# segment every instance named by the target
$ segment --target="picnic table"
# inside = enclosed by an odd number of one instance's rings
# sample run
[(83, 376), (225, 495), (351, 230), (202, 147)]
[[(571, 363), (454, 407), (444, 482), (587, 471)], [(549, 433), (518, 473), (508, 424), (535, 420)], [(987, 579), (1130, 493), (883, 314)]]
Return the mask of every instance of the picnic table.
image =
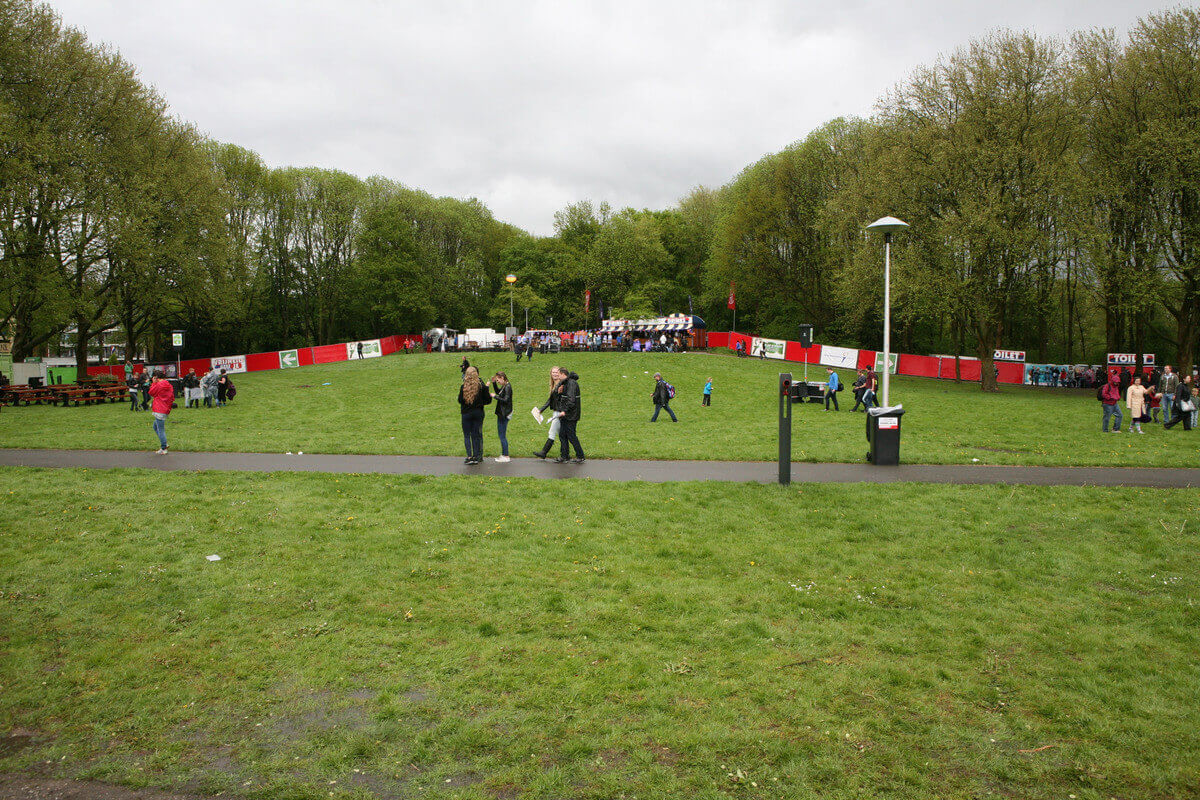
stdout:
[(35, 388), (27, 386), (10, 386), (5, 394), (11, 398), (14, 406), (20, 405), (23, 400), (26, 404), (48, 402), (53, 403), (55, 399), (54, 389), (49, 387)]
[(101, 403), (107, 400), (118, 400), (126, 395), (127, 389), (123, 386), (86, 386), (63, 385), (54, 387), (55, 396), (65, 408), (73, 399), (77, 407), (82, 403)]

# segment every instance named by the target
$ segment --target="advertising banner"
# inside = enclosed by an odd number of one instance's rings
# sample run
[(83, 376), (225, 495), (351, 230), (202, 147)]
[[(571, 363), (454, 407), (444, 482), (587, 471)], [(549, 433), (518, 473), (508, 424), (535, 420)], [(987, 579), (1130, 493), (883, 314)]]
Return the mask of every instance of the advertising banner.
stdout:
[[(1134, 366), (1136, 363), (1136, 354), (1120, 353), (1109, 353), (1107, 356), (1107, 362), (1108, 366)], [(1142, 358), (1144, 366), (1155, 366), (1155, 354), (1144, 354)]]
[(853, 349), (822, 345), (819, 364), (844, 369), (857, 369), (858, 349)]
[[(347, 359), (364, 358), (373, 358), (382, 356), (382, 352), (380, 340), (376, 339), (374, 340), (366, 340), (359, 342), (347, 342), (346, 347)], [(361, 345), (361, 357), (359, 348)]]
[[(899, 353), (888, 353), (889, 363), (888, 373), (892, 375), (897, 374)], [(874, 369), (877, 374), (881, 374), (883, 370), (883, 352), (876, 352), (875, 364)]]
[(1005, 350), (996, 349), (992, 358), (996, 361), (1025, 362), (1026, 358), (1025, 351)]
[(224, 369), (229, 374), (246, 372), (246, 358), (243, 354), (235, 356), (215, 357), (211, 359), (212, 367), (216, 369)]
[(297, 368), (300, 366), (299, 361), (298, 351), (294, 349), (293, 350), (279, 351), (280, 369), (291, 368)]
[(7, 376), (11, 382), (13, 378), (12, 356), (8, 353), (0, 354), (0, 372)]
[(759, 338), (761, 337), (754, 337), (751, 344), (750, 355), (756, 357), (762, 357), (783, 360), (786, 349), (786, 341), (782, 340)]

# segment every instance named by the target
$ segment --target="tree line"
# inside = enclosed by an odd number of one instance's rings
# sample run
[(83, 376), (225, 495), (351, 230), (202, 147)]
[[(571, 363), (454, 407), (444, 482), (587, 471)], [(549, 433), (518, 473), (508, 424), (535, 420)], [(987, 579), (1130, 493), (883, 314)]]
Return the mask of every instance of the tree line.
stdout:
[(130, 349), (162, 353), (170, 329), (185, 328), (193, 354), (256, 351), (422, 330), (435, 324), (507, 326), (511, 301), (518, 327), (595, 328), (600, 318), (695, 311), (715, 330), (731, 327), (730, 286), (735, 287), (738, 330), (795, 339), (798, 323), (812, 323), (821, 341), (878, 348), (883, 334), (881, 242), (865, 235), (864, 224), (890, 213), (911, 223), (893, 246), (893, 338), (899, 351), (975, 355), (989, 362), (996, 348), (1026, 350), (1032, 362), (1097, 363), (1105, 352), (1153, 352), (1187, 366), (1196, 359), (1200, 313), (1200, 15), (1185, 8), (1146, 17), (1126, 36), (1095, 30), (1063, 40), (1007, 31), (993, 33), (915, 71), (881, 99), (870, 118), (836, 118), (779, 152), (766, 156), (718, 188), (698, 187), (668, 210), (622, 209), (580, 200), (555, 213), (553, 236), (535, 237), (500, 221), (477, 199), (439, 198), (384, 178), (361, 179), (335, 170), (267, 167), (254, 152), (209, 140), (166, 112), (166, 105), (116, 53), (90, 44), (47, 8), (24, 0), (0, 0), (0, 266), (0, 331), (8, 331), (18, 360), (72, 330), (80, 359), (100, 330), (117, 323)]

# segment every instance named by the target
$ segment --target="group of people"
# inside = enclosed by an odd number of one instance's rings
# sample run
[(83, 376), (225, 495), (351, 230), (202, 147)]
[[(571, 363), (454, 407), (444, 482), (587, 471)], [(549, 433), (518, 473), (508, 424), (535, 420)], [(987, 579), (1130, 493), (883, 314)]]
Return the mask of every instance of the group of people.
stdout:
[(185, 407), (213, 407), (214, 403), (218, 407), (222, 407), (234, 397), (237, 391), (231, 379), (225, 369), (213, 368), (202, 377), (197, 376), (194, 369), (190, 370), (183, 380)]
[[(500, 464), (510, 461), (507, 433), (508, 424), (513, 414), (513, 390), (506, 374), (501, 371), (492, 376), (485, 385), (477, 370), (464, 356), (462, 363), (462, 382), (458, 395), (466, 456), (464, 464), (471, 466), (483, 463), (483, 427), (486, 415), (485, 408), (495, 400), (495, 410), (497, 421), (497, 435), (501, 445), (501, 455), (495, 459)], [(541, 459), (547, 458), (556, 440), (560, 441), (560, 453), (555, 463), (585, 463), (585, 455), (577, 434), (577, 425), (581, 415), (581, 397), (578, 374), (555, 365), (550, 370), (549, 394), (546, 403), (534, 409), (539, 417), (549, 410), (551, 414), (546, 443), (534, 456)], [(572, 448), (575, 454), (574, 460), (570, 456)]]
[(1123, 399), (1130, 416), (1129, 433), (1143, 433), (1142, 423), (1160, 423), (1160, 414), (1164, 429), (1169, 429), (1182, 422), (1185, 431), (1189, 431), (1197, 426), (1197, 411), (1200, 407), (1200, 390), (1190, 373), (1181, 379), (1167, 364), (1160, 376), (1143, 384), (1142, 376), (1130, 376), (1126, 372), (1110, 374), (1107, 384), (1101, 385), (1096, 398), (1103, 404), (1102, 433), (1112, 432), (1119, 434), (1123, 417), (1119, 404)]

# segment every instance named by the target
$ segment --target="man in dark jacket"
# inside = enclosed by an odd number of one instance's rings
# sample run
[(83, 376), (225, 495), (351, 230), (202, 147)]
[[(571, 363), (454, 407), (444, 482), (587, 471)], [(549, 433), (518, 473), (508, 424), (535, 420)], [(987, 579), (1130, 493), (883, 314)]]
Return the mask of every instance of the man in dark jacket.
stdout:
[(581, 415), (581, 395), (578, 382), (579, 376), (574, 372), (566, 372), (559, 404), (561, 453), (555, 463), (564, 463), (569, 460), (572, 445), (576, 455), (573, 463), (582, 464), (585, 460), (584, 453), (577, 436), (576, 427)]
[(655, 373), (656, 385), (652, 396), (652, 400), (655, 406), (655, 410), (650, 422), (656, 422), (660, 412), (665, 409), (671, 417), (673, 422), (678, 422), (677, 418), (673, 411), (669, 406), (670, 392), (666, 383), (662, 378), (661, 373)]

